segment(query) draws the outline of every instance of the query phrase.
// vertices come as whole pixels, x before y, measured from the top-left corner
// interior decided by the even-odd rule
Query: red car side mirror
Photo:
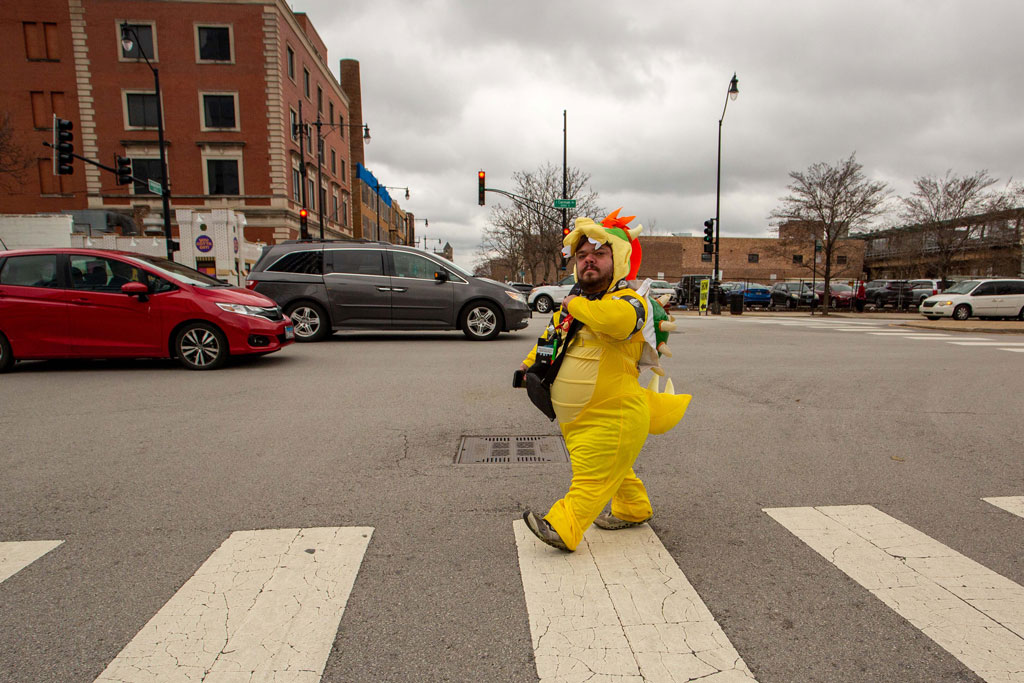
[[[149,291],[148,286],[143,283],[132,281],[122,285],[121,290],[125,295],[139,297],[139,301],[146,301]]]

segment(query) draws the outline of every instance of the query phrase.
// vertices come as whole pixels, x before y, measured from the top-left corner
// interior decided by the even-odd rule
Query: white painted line
[[[1000,347],[999,350],[1014,352],[1020,352],[1024,353],[1024,348],[1010,348]]]
[[[318,682],[324,670],[345,607],[373,529],[369,527],[318,528],[236,531],[222,544],[106,668],[96,682],[201,680],[212,683],[244,680]]]
[[[937,340],[946,341],[949,339],[949,335],[941,334],[922,334],[918,335],[912,335],[907,338],[918,340]]]
[[[871,506],[843,506],[764,509],[769,515],[984,679],[990,681],[1024,681],[1024,588]]]
[[[513,522],[538,674],[542,683],[581,681],[689,681],[707,677],[707,681],[753,681],[753,676],[671,556],[649,526],[608,532],[592,527],[574,553],[565,553],[546,546],[533,536],[522,520]]]
[[[880,332],[868,332],[868,334],[878,336],[905,337],[912,336],[915,334],[911,332],[882,331]]]
[[[1013,342],[991,341],[951,341],[948,343],[959,345],[968,346],[1010,347],[1024,347],[1024,342]]]
[[[0,583],[17,573],[25,567],[63,543],[63,541],[12,541],[10,542],[0,542]]]
[[[1024,518],[1024,496],[1011,496],[1009,497],[995,497],[983,498],[982,500],[1020,517]]]

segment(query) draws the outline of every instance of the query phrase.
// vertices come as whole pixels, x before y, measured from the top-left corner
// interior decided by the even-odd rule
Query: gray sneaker
[[[567,547],[558,534],[547,521],[531,512],[528,511],[523,514],[523,518],[527,526],[533,534],[546,544],[553,547],[564,551],[571,552]]]
[[[644,520],[635,522],[623,520],[614,516],[609,512],[600,514],[593,523],[601,529],[610,530],[618,530],[638,526],[648,522],[653,518],[653,514]]]

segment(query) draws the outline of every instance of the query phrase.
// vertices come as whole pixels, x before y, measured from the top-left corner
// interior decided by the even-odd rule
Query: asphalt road
[[[568,487],[568,464],[453,465],[461,435],[556,435],[558,430],[510,386],[511,375],[542,326],[536,316],[528,329],[488,343],[468,343],[460,333],[343,333],[320,345],[294,345],[278,354],[207,373],[188,372],[169,362],[30,363],[0,378],[0,541],[61,540],[65,542],[0,584],[0,681],[92,681],[234,530],[359,526],[374,527],[322,678],[326,681],[533,681],[537,675],[512,523],[526,508],[543,511]],[[695,395],[689,411],[675,431],[649,439],[637,465],[655,506],[654,530],[758,681],[978,681],[976,674],[765,513],[764,508],[869,504],[1018,584],[1024,584],[1024,520],[982,501],[984,497],[1024,495],[1024,353],[927,340],[833,330],[722,316],[683,319],[665,364],[679,391]]]

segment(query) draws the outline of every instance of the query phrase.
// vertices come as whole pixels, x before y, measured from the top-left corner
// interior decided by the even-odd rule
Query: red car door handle
[[[83,298],[72,298],[71,303],[79,305],[86,305],[90,304],[89,299]]]

